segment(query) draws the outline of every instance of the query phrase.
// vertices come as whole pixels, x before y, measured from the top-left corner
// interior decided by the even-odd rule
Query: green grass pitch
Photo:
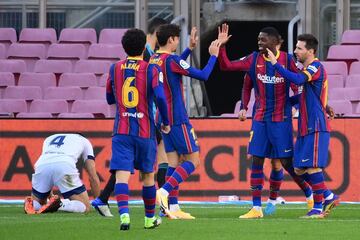
[[[131,227],[129,231],[119,231],[119,219],[115,205],[110,206],[114,218],[103,218],[94,211],[88,214],[58,213],[39,215],[24,215],[22,206],[1,204],[0,209],[0,240],[33,239],[57,239],[66,240],[70,239],[103,240],[119,239],[130,240],[160,240],[164,239],[179,240],[191,240],[236,239],[241,240],[248,239],[255,240],[299,239],[303,240],[312,239],[338,239],[342,240],[355,239],[360,239],[360,205],[342,204],[333,210],[326,219],[300,219],[299,217],[306,213],[305,205],[279,205],[276,214],[259,219],[248,220],[238,219],[239,215],[245,213],[250,206],[236,205],[183,205],[183,209],[195,215],[197,220],[172,220],[164,219],[159,228],[147,230],[143,228],[144,218],[142,205],[130,205],[131,217]]]

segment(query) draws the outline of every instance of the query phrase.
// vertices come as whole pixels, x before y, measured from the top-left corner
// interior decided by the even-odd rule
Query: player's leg
[[[91,204],[97,211],[100,215],[107,217],[113,217],[113,215],[111,213],[108,203],[110,196],[114,190],[114,188],[116,181],[116,177],[114,173],[111,173],[111,174],[107,183],[104,189],[101,193],[99,197],[93,200]]]
[[[157,143],[158,141],[157,150],[157,159],[158,169],[156,177],[158,185],[158,188],[161,188],[164,183],[166,182],[166,178],[168,166],[168,162],[167,157],[165,150],[164,142],[162,139],[161,134],[157,131]],[[159,137],[158,134],[159,134],[160,134]]]
[[[266,215],[270,215],[274,213],[275,213],[276,209],[277,199],[279,197],[279,193],[280,189],[283,179],[284,175],[283,174],[283,170],[280,159],[271,159],[271,167],[272,165],[269,182],[270,188],[269,187],[270,192],[269,199],[266,207],[264,211],[265,216]]]
[[[160,225],[161,223],[161,219],[155,216],[156,198],[156,189],[154,179],[154,173],[142,173],[143,177],[143,183],[142,196],[144,204],[145,214],[145,216],[144,221],[145,219],[144,228],[147,229],[151,229],[156,227]]]

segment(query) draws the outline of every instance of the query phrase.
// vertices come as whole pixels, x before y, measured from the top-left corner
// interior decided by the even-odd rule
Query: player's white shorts
[[[39,166],[35,169],[35,172],[32,176],[32,182],[33,194],[42,199],[47,197],[53,186],[58,187],[60,191],[64,198],[67,198],[74,194],[78,194],[84,191],[85,188],[79,176],[79,173],[77,169],[73,164],[66,162],[56,162],[49,164],[43,164]]]

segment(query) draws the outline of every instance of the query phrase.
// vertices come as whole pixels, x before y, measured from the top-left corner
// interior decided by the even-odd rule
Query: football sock
[[[161,189],[163,189],[169,193],[176,187],[181,183],[186,180],[191,173],[195,170],[195,167],[192,162],[188,161],[184,161],[181,165],[176,168],[174,172],[168,180],[162,187]]]
[[[103,203],[107,204],[110,197],[110,196],[114,190],[114,187],[116,182],[116,178],[115,173],[112,173],[104,189],[101,193],[99,197],[99,198]]]
[[[38,211],[42,206],[37,200],[33,200],[33,206],[35,211]]]
[[[179,186],[176,186],[169,194],[168,198],[169,204],[169,205],[178,204],[178,196],[179,190],[178,192]],[[166,181],[171,177],[175,170],[176,169],[172,167],[168,167],[168,169],[166,175]]]
[[[116,183],[115,186],[115,195],[118,207],[118,211],[120,215],[124,213],[129,213],[128,203],[129,195],[129,191],[128,184],[124,183]]]
[[[283,174],[283,170],[282,168],[278,171],[277,171],[274,169],[272,169],[270,176],[269,182],[270,184],[270,197],[269,195],[270,200],[274,200],[276,203],[276,200],[279,195],[280,187],[284,176]]]
[[[312,190],[306,179],[308,178],[308,174],[306,173],[300,176],[295,173],[292,161],[289,161],[286,166],[284,166],[285,169],[288,173],[293,179],[297,185],[301,188],[307,198],[313,197],[312,196]]]
[[[155,212],[156,198],[156,189],[155,185],[151,186],[143,186],[142,193],[142,197],[144,202],[145,214],[146,217],[150,218],[154,217]]]
[[[158,166],[157,178],[158,188],[161,188],[164,184],[166,182],[166,178],[165,178],[167,174],[168,164],[169,163],[162,163],[158,165]]]
[[[83,213],[86,211],[86,207],[85,204],[80,201],[77,200],[61,199],[62,204],[58,210],[61,211],[70,212],[79,213]]]
[[[329,200],[333,198],[334,197],[334,193],[333,195],[332,191],[329,190],[326,186],[325,184],[325,189],[323,193],[323,196],[325,200]]]
[[[263,166],[261,165],[256,165],[253,161],[251,169],[251,191],[253,203],[254,208],[256,206],[261,207],[261,192],[263,187],[264,181]]]
[[[314,209],[316,209],[322,211],[323,193],[325,188],[323,172],[317,172],[315,173],[309,174],[309,179],[313,190],[314,204]]]

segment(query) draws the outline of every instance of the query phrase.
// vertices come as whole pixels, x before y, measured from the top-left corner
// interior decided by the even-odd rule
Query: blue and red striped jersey
[[[255,107],[253,119],[257,121],[267,121],[280,122],[291,118],[292,114],[291,108],[291,104],[289,100],[289,95],[290,81],[286,81],[275,69],[268,58],[258,52],[254,52],[246,57],[235,61],[230,61],[227,56],[225,48],[221,47],[219,55],[219,61],[221,70],[230,71],[246,71],[251,80],[251,84],[247,82],[243,94],[250,94],[251,88],[252,86],[254,88],[255,98],[254,108]],[[279,50],[276,56],[278,62],[283,66],[293,71],[298,71],[293,56]],[[242,96],[242,98],[246,103],[250,97],[250,96]]]
[[[170,125],[175,125],[187,122],[189,122],[184,100],[183,89],[182,77],[183,75],[205,81],[207,80],[216,62],[216,56],[211,56],[209,60],[207,65],[201,70],[191,67],[185,60],[188,55],[189,50],[185,50],[183,54],[180,56],[165,52],[161,52],[159,51],[150,58],[150,63],[159,65],[164,75],[164,91],[166,98],[168,110],[168,116]]]
[[[160,111],[164,124],[168,126],[167,110],[165,96],[163,90],[163,75],[160,69],[157,65],[149,64],[141,59],[128,57],[127,59],[117,62],[111,66],[106,88],[107,100],[109,104],[116,104],[116,114],[114,123],[113,134],[122,134],[146,138],[155,138],[154,112],[153,107],[154,97],[156,97],[156,101]]]

